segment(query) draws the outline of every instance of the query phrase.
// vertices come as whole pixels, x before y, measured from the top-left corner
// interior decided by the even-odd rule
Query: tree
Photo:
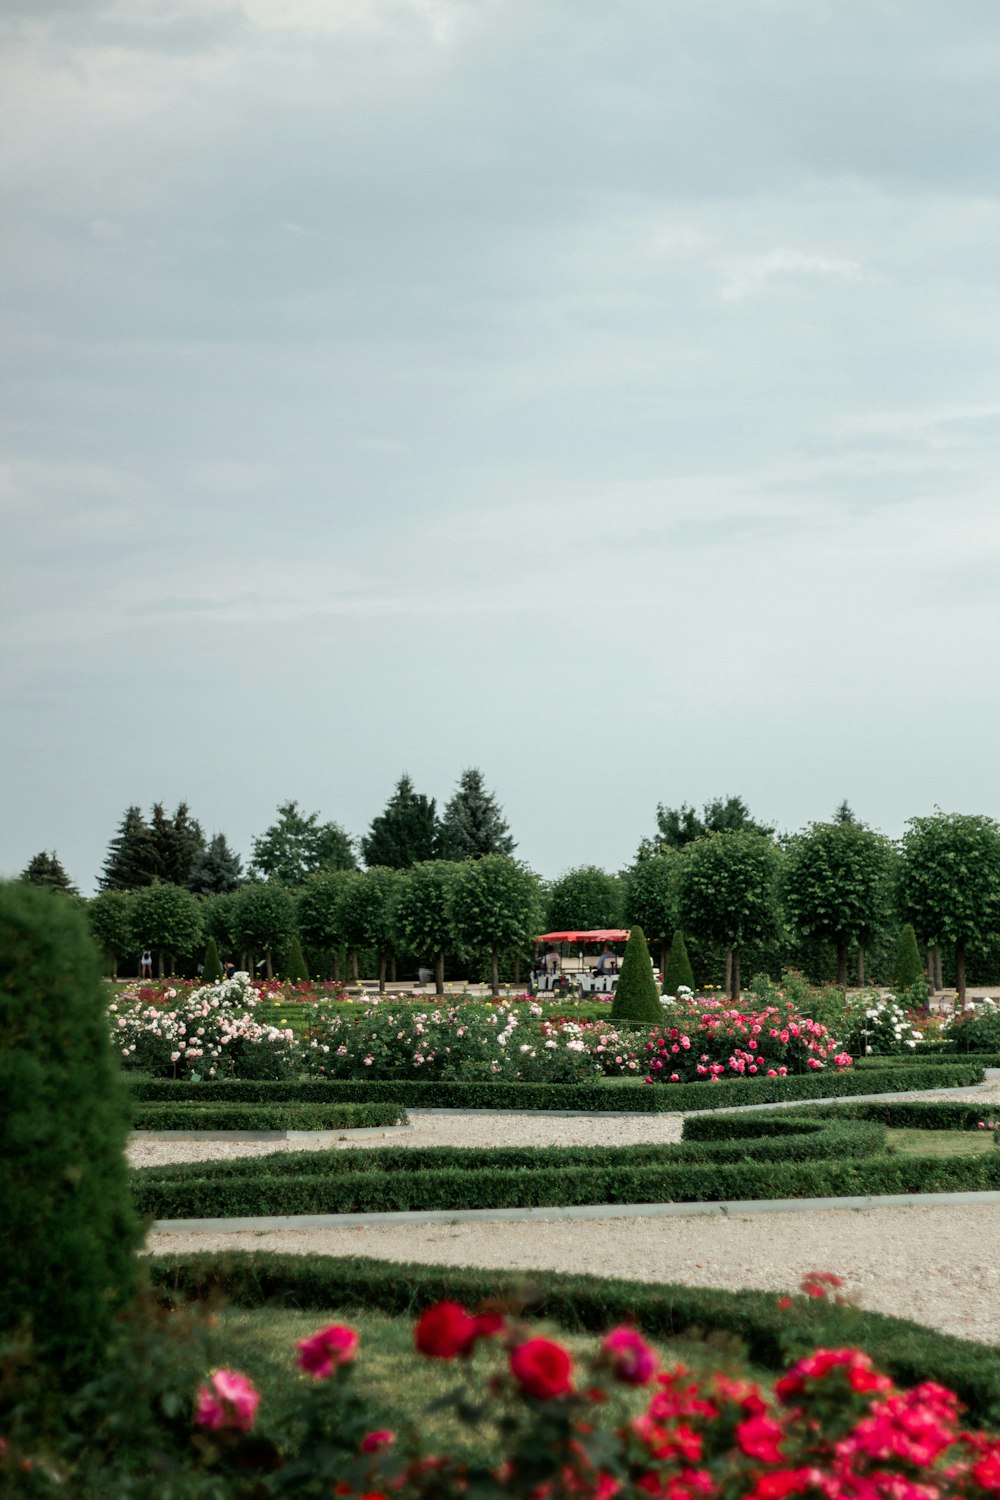
[[[482,772],[477,768],[468,768],[462,772],[456,792],[446,805],[440,825],[440,851],[444,859],[456,861],[481,858],[490,855],[512,855],[516,846],[495,796],[486,789]]]
[[[161,803],[156,803],[153,808],[150,830],[155,851],[159,878],[165,883],[188,887],[193,864],[205,848],[205,839],[200,824],[192,818],[186,802],[181,802],[172,818],[167,816]]]
[[[915,932],[912,924],[907,923],[901,928],[897,943],[894,968],[894,983],[899,991],[911,989],[923,976],[923,967]]]
[[[835,810],[833,817],[833,821],[838,824],[858,822],[847,800],[845,798]]]
[[[150,885],[160,874],[160,865],[157,850],[150,828],[146,823],[138,806],[131,806],[127,810],[116,834],[110,843],[99,883],[102,889],[133,890]]]
[[[794,928],[804,938],[816,937],[830,940],[837,949],[837,984],[846,989],[849,944],[854,940],[862,945],[878,921],[887,885],[891,849],[884,837],[850,817],[830,823],[816,823],[788,840],[783,875],[784,908]]]
[[[333,976],[336,981],[340,979],[340,950],[346,940],[341,921],[340,898],[346,885],[356,876],[357,872],[337,871],[316,871],[295,891],[297,924],[303,941],[315,959],[319,952],[333,951]]]
[[[611,1019],[654,1023],[662,1020],[663,1012],[649,952],[641,927],[633,926],[627,943],[618,984],[611,1009]]]
[[[309,979],[309,973],[298,935],[293,935],[287,955],[282,964],[282,975],[286,980],[297,983]]]
[[[223,977],[223,971],[215,936],[209,936],[206,946],[200,978],[203,985],[219,983]]]
[[[675,996],[680,988],[694,989],[694,978],[682,930],[678,929],[674,932],[664,975],[664,993]]]
[[[384,867],[375,867],[363,873],[352,876],[343,886],[338,905],[338,920],[349,949],[356,959],[358,949],[371,948],[377,952],[379,989],[384,993],[386,973],[386,957],[392,946],[394,934],[393,913],[395,896],[401,877],[397,871]]]
[[[229,848],[225,834],[214,834],[208,844],[194,855],[187,882],[188,888],[197,895],[224,894],[238,890],[242,883],[242,863],[239,856]]]
[[[229,961],[238,953],[240,946],[236,931],[236,893],[223,893],[200,898],[205,935],[215,940],[220,956],[224,953]]]
[[[98,1373],[112,1334],[113,1318],[131,1302],[138,1286],[137,1252],[144,1234],[133,1207],[125,1151],[130,1125],[129,1100],[109,1037],[98,957],[78,906],[16,880],[0,886],[0,1197],[8,1230],[0,1236],[0,1339],[7,1344],[27,1326],[44,1372],[73,1390]]]
[[[660,973],[666,971],[666,946],[677,925],[677,854],[672,848],[661,853],[638,859],[625,876],[625,913],[626,925],[640,925],[649,942],[659,945],[661,952]]]
[[[400,887],[394,915],[395,925],[401,946],[419,956],[433,959],[436,994],[444,994],[444,953],[453,940],[449,908],[450,887],[456,877],[457,865],[444,859],[418,863],[406,872]]]
[[[755,822],[742,798],[735,796],[711,799],[704,804],[701,817],[686,803],[676,810],[659,803],[657,809],[658,831],[652,842],[655,849],[660,850],[665,847],[679,849],[711,833],[734,832],[753,832],[770,839],[774,833],[774,826]]]
[[[155,950],[157,954],[159,978],[164,978],[164,957],[168,957],[172,971],[174,956],[192,954],[200,942],[203,930],[202,908],[196,897],[181,886],[158,883],[136,892],[132,908],[132,929],[138,946]]]
[[[319,870],[356,869],[356,863],[352,840],[337,823],[331,822],[320,825],[318,812],[306,815],[299,811],[295,800],[280,805],[277,810],[277,819],[263,834],[252,841],[251,877],[263,880],[276,880],[291,886],[299,886],[312,873]]]
[[[370,868],[377,866],[400,869],[437,857],[439,850],[439,833],[435,799],[416,793],[411,778],[404,772],[382,814],[373,819],[368,834],[361,839],[361,848],[366,865]]]
[[[98,946],[107,957],[110,963],[112,978],[117,978],[119,959],[135,948],[132,918],[134,899],[131,893],[114,889],[107,889],[100,892],[87,903],[87,917],[91,932]]]
[[[547,896],[546,924],[549,930],[585,929],[606,929],[619,927],[623,917],[623,893],[621,883],[618,878],[593,865],[587,865],[571,870],[552,883]]]
[[[78,895],[77,889],[72,883],[53,849],[51,853],[42,850],[32,858],[20,877],[25,883],[61,891],[67,894]]]
[[[507,856],[491,855],[478,860],[460,863],[449,889],[448,904],[453,932],[458,946],[468,954],[488,954],[490,961],[492,995],[499,994],[499,953],[522,947],[537,934],[542,909],[537,878],[527,867]]]
[[[727,950],[727,987],[732,998],[740,997],[740,949],[749,941],[770,938],[777,926],[776,888],[780,854],[769,837],[752,830],[712,833],[685,846],[679,869],[679,909],[683,929],[705,940],[723,944]]]
[[[1000,825],[989,816],[937,813],[933,816],[911,819],[903,836],[899,874],[899,898],[903,916],[910,921],[925,943],[936,945],[946,943],[954,946],[958,1003],[965,1005],[966,959],[969,946],[986,941],[1000,926]]]
[[[267,979],[273,978],[273,952],[285,948],[295,931],[295,904],[291,893],[282,885],[276,882],[261,883],[255,882],[244,886],[233,898],[233,933],[241,949],[253,955],[264,954]]]

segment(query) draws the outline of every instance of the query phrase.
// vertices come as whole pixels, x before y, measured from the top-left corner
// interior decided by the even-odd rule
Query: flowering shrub
[[[647,1082],[679,1083],[728,1077],[781,1076],[819,1071],[831,1064],[841,1071],[853,1061],[823,1025],[799,1014],[791,1002],[783,1001],[750,1010],[735,1009],[728,1001],[693,997],[682,1002],[680,996],[673,1001],[662,1028],[653,1032],[645,1044]]]
[[[849,1028],[845,1045],[855,1055],[891,1055],[913,1050],[923,1040],[922,1033],[912,1024],[907,1013],[892,994],[881,995],[871,992],[862,995],[853,1001],[848,1013],[847,1023]]]
[[[172,1006],[168,1009],[145,1004],[137,997],[133,1003],[127,992],[107,1007],[113,1041],[120,1052],[124,1066],[133,1067],[161,1077],[184,1078],[220,1077],[273,1078],[286,1077],[297,1067],[292,1030],[257,1023],[251,1012],[261,1003],[261,995],[244,972],[231,979],[178,994],[168,989],[161,998]]]
[[[990,997],[976,1001],[967,1001],[963,1009],[955,1012],[946,1018],[941,1027],[940,1036],[954,1045],[957,1051],[988,1052],[1000,1050],[1000,1003]]]

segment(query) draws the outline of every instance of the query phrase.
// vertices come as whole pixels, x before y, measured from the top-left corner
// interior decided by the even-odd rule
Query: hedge
[[[136,1106],[133,1113],[133,1130],[157,1131],[190,1130],[221,1131],[282,1131],[291,1130],[314,1131],[383,1127],[409,1123],[405,1110],[400,1105],[380,1103],[357,1104],[349,1103],[324,1104],[287,1102],[264,1105],[244,1105],[226,1102],[203,1104],[179,1101],[175,1103],[150,1103]]]
[[[870,1100],[820,1105],[803,1105],[776,1113],[757,1112],[748,1116],[704,1114],[687,1117],[682,1124],[683,1140],[693,1142],[732,1142],[745,1137],[785,1135],[798,1129],[806,1119],[815,1124],[833,1121],[870,1121],[892,1129],[975,1130],[982,1119],[991,1117],[990,1111],[955,1101],[882,1101]]]
[[[960,1053],[942,1048],[927,1052],[922,1045],[917,1051],[900,1054],[883,1055],[873,1054],[854,1058],[853,1067],[861,1070],[921,1067],[927,1065],[934,1067],[943,1065],[952,1066],[957,1062],[976,1064],[984,1068],[1000,1068],[1000,1054],[985,1052]]]
[[[259,1103],[286,1102],[388,1102],[413,1108],[651,1113],[726,1108],[763,1103],[974,1085],[985,1081],[981,1064],[962,1061],[925,1067],[894,1068],[733,1080],[712,1084],[649,1085],[637,1080],[569,1084],[403,1080],[214,1080],[208,1082],[139,1078],[130,1081],[133,1097],[144,1102],[178,1101]]]
[[[790,1308],[779,1313],[772,1294],[755,1290],[732,1292],[556,1272],[523,1273],[311,1255],[234,1252],[159,1256],[146,1261],[152,1282],[164,1294],[210,1302],[221,1296],[242,1309],[274,1306],[345,1315],[352,1311],[371,1310],[408,1318],[440,1300],[455,1300],[472,1309],[484,1301],[505,1303],[574,1332],[602,1333],[615,1324],[634,1323],[653,1340],[722,1333],[742,1339],[750,1360],[760,1368],[779,1371],[815,1347],[861,1347],[902,1387],[933,1379],[953,1389],[968,1408],[970,1425],[1000,1426],[1000,1349],[940,1333],[907,1321],[851,1307],[797,1297]]]

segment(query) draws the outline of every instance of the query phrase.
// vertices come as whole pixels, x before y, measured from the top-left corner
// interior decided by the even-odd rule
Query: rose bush
[[[872,990],[853,998],[846,1014],[846,1033],[845,1048],[854,1055],[898,1055],[915,1049],[923,1039],[922,1032],[914,1026],[909,1016],[893,994],[882,994]]]
[[[852,1059],[824,1025],[800,1014],[791,1001],[782,1001],[751,1009],[741,1009],[726,1001],[692,997],[684,1002],[675,1001],[661,1028],[653,1031],[645,1044],[647,1082],[677,1083],[722,1078],[804,1074],[834,1066],[838,1071],[851,1065]]]
[[[252,1014],[263,998],[245,973],[237,973],[232,979],[190,990],[163,993],[161,1005],[148,1005],[124,995],[107,1007],[112,1038],[126,1068],[135,1068],[159,1077],[178,1078],[281,1078],[289,1076],[300,1066],[292,1030],[259,1023]]]

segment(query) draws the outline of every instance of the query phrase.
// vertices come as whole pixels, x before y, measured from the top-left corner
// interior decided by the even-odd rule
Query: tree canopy
[[[875,926],[885,905],[891,850],[885,838],[851,817],[828,823],[816,823],[788,840],[782,882],[785,910],[793,926],[802,936],[827,938],[836,945],[838,958],[837,983],[846,987],[848,947],[852,940],[863,942]]]
[[[210,895],[230,893],[239,889],[242,883],[242,863],[240,858],[229,846],[224,833],[215,833],[207,844],[195,855],[188,877],[188,888],[198,895]]]
[[[659,803],[657,807],[657,833],[651,841],[644,841],[639,853],[651,854],[666,849],[680,849],[710,833],[751,832],[770,838],[775,832],[774,826],[755,821],[743,799],[737,795],[711,799],[705,803],[700,816],[691,805],[683,802],[679,808],[671,808]]]
[[[899,904],[904,915],[926,945],[954,945],[958,993],[963,1004],[965,996],[965,963],[968,946],[985,941],[1000,928],[1000,823],[982,815],[938,814],[910,820],[903,836],[898,879]]]
[[[712,833],[685,846],[679,870],[679,907],[683,930],[705,940],[725,945],[732,955],[731,993],[736,997],[740,991],[739,950],[746,942],[770,937],[777,927],[777,881],[780,853],[770,838],[753,830]]]
[[[159,854],[150,829],[138,805],[133,805],[126,810],[117,832],[110,842],[99,884],[102,889],[133,890],[150,885],[160,874]]]
[[[304,814],[300,812],[296,800],[279,805],[275,822],[261,835],[252,839],[252,855],[249,871],[252,878],[277,880],[292,886],[300,885],[312,873],[319,870],[356,869],[356,862],[352,840],[336,822],[319,823],[319,813]]]
[[[529,943],[537,933],[542,909],[537,879],[527,867],[506,856],[495,855],[461,863],[449,888],[449,910],[456,939],[464,951],[489,955],[491,964],[491,989],[495,995],[499,991],[498,956],[501,951],[510,951]]]
[[[486,789],[483,773],[477,768],[468,768],[462,772],[457,790],[446,805],[440,824],[440,851],[443,858],[451,860],[479,859],[488,855],[512,855],[516,846],[501,808],[494,795]]]
[[[403,773],[383,812],[374,818],[367,833],[361,840],[362,855],[367,866],[403,869],[437,856],[439,852],[439,831],[435,800],[416,792],[411,777]]]
[[[619,927],[623,918],[623,891],[620,879],[593,865],[586,865],[570,870],[552,883],[547,894],[545,923],[549,930],[556,930]]]
[[[26,867],[19,877],[25,883],[60,891],[73,895],[79,894],[54,851],[50,852],[42,851],[33,856]]]

